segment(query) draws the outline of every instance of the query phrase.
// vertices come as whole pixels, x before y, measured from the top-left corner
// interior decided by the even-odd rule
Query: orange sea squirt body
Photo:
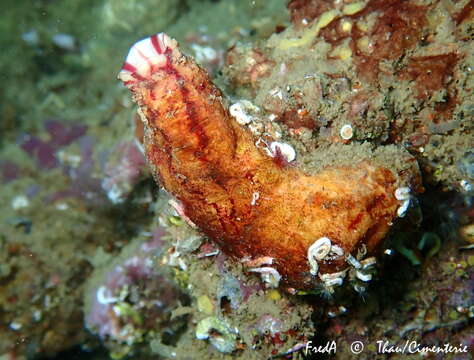
[[[345,254],[354,253],[365,245],[368,251],[373,251],[385,236],[396,214],[399,203],[394,196],[396,177],[390,170],[367,161],[362,161],[352,166],[329,167],[314,175],[307,174],[294,166],[283,166],[255,145],[255,140],[250,133],[233,119],[223,105],[222,94],[211,81],[207,73],[196,64],[194,60],[181,54],[175,41],[167,38],[160,47],[162,58],[144,65],[146,69],[136,70],[142,65],[139,58],[137,66],[125,66],[119,76],[132,92],[145,126],[144,142],[148,161],[158,182],[182,203],[186,216],[230,256],[239,259],[273,258],[272,266],[282,275],[281,284],[298,289],[313,289],[319,280],[309,273],[308,248],[321,237],[328,237],[333,244],[343,249]],[[332,273],[347,267],[344,256],[319,263],[319,274]]]

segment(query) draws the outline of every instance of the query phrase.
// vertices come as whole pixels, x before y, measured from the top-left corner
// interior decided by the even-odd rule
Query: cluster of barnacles
[[[329,296],[334,295],[335,287],[342,285],[346,277],[350,282],[354,290],[361,295],[365,293],[366,289],[365,283],[371,282],[373,275],[373,268],[377,261],[375,257],[370,257],[364,258],[367,253],[366,245],[362,245],[355,256],[349,253],[345,254],[344,250],[339,246],[332,243],[328,237],[322,237],[314,242],[308,249],[308,259],[311,275],[318,276],[321,281],[320,285],[322,294]],[[244,266],[247,267],[249,272],[260,274],[262,280],[268,288],[277,288],[282,277],[276,269],[272,267],[274,259],[270,257],[262,257],[254,260],[247,259],[243,259]],[[397,212],[399,217],[403,217],[410,205],[411,199],[410,189],[407,187],[400,187],[396,189],[394,196],[402,203]],[[330,262],[343,257],[348,267],[338,272],[324,274],[319,272],[319,262]],[[171,263],[179,259],[178,265],[182,268],[186,268],[179,257],[180,253],[176,252],[170,256]],[[171,204],[179,214],[186,220],[184,213],[177,202],[170,201]],[[257,192],[252,199],[252,205],[254,205],[258,199]],[[190,221],[186,221],[189,225],[194,225]],[[276,142],[272,144],[281,144]]]
[[[350,254],[344,254],[344,250],[337,245],[333,244],[330,239],[326,237],[322,237],[314,242],[308,249],[307,255],[310,268],[311,275],[320,277],[321,283],[322,293],[328,296],[332,296],[335,287],[342,285],[346,276],[351,283],[354,290],[361,295],[365,293],[366,289],[365,283],[372,281],[374,265],[378,262],[375,257],[370,257],[364,258],[367,253],[365,244],[359,249],[356,256]],[[404,217],[411,203],[410,187],[400,187],[396,189],[394,197],[402,203],[396,212],[399,217]],[[338,272],[323,274],[319,272],[319,262],[330,262],[342,257],[343,255],[348,267]]]
[[[356,257],[350,254],[344,254],[344,250],[337,245],[333,244],[330,239],[326,237],[322,237],[314,242],[308,249],[308,261],[310,265],[310,273],[314,276],[319,276],[321,281],[322,293],[331,296],[334,292],[334,288],[343,284],[346,275],[352,283],[355,291],[362,294],[365,290],[365,286],[361,285],[360,282],[369,282],[372,278],[371,268],[377,263],[375,257],[363,258],[367,253],[365,245],[359,250]],[[324,274],[319,272],[319,262],[324,261],[332,261],[345,256],[345,261],[349,266],[343,270],[333,273],[326,273]]]
[[[374,267],[377,262],[375,257],[370,257],[364,258],[367,252],[365,245],[363,245],[359,250],[355,257],[350,254],[346,255],[346,261],[350,266],[348,272],[348,277],[352,284],[354,290],[358,293],[362,295],[366,292],[366,286],[363,284],[370,282],[373,277]]]
[[[250,101],[242,99],[236,102],[230,106],[229,111],[230,113],[239,124],[247,127],[254,136],[258,137],[258,139],[255,143],[256,146],[264,151],[269,156],[273,158],[280,157],[284,159],[286,163],[291,163],[296,157],[296,150],[290,144],[278,141],[270,141],[267,139],[279,139],[282,135],[278,125],[272,121],[276,119],[276,115],[272,114],[264,121],[262,120],[261,109],[250,102]]]

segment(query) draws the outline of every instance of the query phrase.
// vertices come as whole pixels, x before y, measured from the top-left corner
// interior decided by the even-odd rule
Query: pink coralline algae
[[[48,135],[49,139],[45,141],[36,136],[29,135],[25,135],[21,142],[21,148],[36,160],[38,167],[44,169],[49,169],[57,167],[59,163],[56,153],[61,147],[69,145],[86,133],[87,127],[84,125],[68,125],[56,120],[49,120],[45,122],[44,127]]]
[[[122,203],[132,191],[134,187],[142,178],[145,167],[145,158],[136,143],[131,140],[120,140],[110,151],[101,151],[97,139],[87,133],[87,126],[78,124],[71,124],[63,123],[57,120],[47,120],[43,126],[46,137],[26,134],[19,140],[20,148],[37,163],[37,171],[50,171],[59,169],[67,177],[69,185],[45,196],[45,202],[49,203],[68,198],[84,199],[88,202],[102,205],[106,204],[106,196],[113,204]],[[0,180],[6,183],[21,176],[21,168],[12,162],[0,159]]]
[[[83,199],[90,203],[103,205],[106,200],[101,188],[100,179],[103,173],[94,171],[96,167],[100,166],[100,154],[95,150],[96,140],[93,136],[85,135],[74,141],[79,149],[78,153],[74,155],[69,160],[67,154],[63,156],[60,162],[60,166],[63,173],[68,179],[68,186],[49,194],[45,198],[45,203],[55,202],[67,198]]]

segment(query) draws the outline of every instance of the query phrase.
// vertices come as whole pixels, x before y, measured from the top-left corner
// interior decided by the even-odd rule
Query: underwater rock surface
[[[221,359],[320,358],[312,349],[336,342],[335,359],[364,359],[383,358],[376,341],[383,340],[391,346],[414,340],[422,346],[456,346],[468,352],[431,355],[435,358],[471,359],[473,350],[473,149],[473,0],[374,0],[352,1],[300,0],[198,0],[110,0],[71,2],[21,2],[6,0],[4,16],[0,16],[0,64],[3,70],[0,135],[0,359],[134,359]],[[130,46],[138,40],[163,31],[179,41],[181,51],[200,65],[199,75],[222,90],[210,93],[219,96],[195,111],[217,104],[226,120],[212,134],[236,134],[216,140],[216,148],[224,148],[228,140],[243,144],[249,161],[229,163],[227,155],[219,160],[228,167],[262,165],[262,174],[275,173],[275,179],[261,176],[265,191],[244,186],[239,197],[243,209],[255,210],[264,203],[278,181],[287,184],[280,196],[305,192],[300,182],[306,177],[309,184],[325,171],[337,192],[361,199],[326,226],[340,229],[342,233],[286,242],[273,254],[276,238],[263,250],[231,244],[240,256],[228,256],[232,251],[222,245],[233,237],[221,238],[199,229],[217,228],[232,232],[233,226],[190,216],[193,211],[208,215],[205,206],[190,208],[156,185],[144,161],[144,127],[127,90],[115,77]],[[284,233],[297,222],[293,214],[313,206],[294,202],[277,209],[288,218],[259,216],[266,233]],[[372,249],[357,246],[369,238],[365,225],[356,226],[357,234],[342,234],[359,210],[366,225],[392,222],[389,232],[376,235]],[[372,195],[384,194],[383,221],[366,209]],[[384,175],[372,184],[367,177],[348,176],[355,169],[357,175],[371,169]],[[291,278],[311,286],[299,291],[285,282]],[[283,256],[288,247],[297,254],[298,267]],[[219,184],[213,203],[230,198]],[[362,354],[354,355],[350,347],[355,340],[364,343]],[[210,218],[232,218],[228,205]],[[341,275],[322,279],[318,274],[339,273],[348,267],[341,286]],[[210,176],[211,184],[226,182],[226,177]],[[299,215],[302,224],[321,220]],[[336,194],[326,206],[336,215],[332,200],[341,198]],[[359,192],[352,184],[359,181],[364,185]],[[407,354],[391,354],[393,358],[405,359]],[[293,184],[280,174],[295,176]],[[205,152],[190,155],[194,159],[205,156]],[[239,179],[243,173],[236,170],[232,175]],[[167,183],[183,183],[170,177]]]

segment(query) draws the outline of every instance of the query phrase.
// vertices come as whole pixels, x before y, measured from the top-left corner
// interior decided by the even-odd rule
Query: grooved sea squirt
[[[182,54],[175,41],[162,32],[136,43],[131,49],[119,77],[131,91],[145,128],[144,144],[147,158],[156,180],[180,202],[185,216],[231,257],[256,264],[252,272],[260,273],[269,286],[283,285],[294,289],[311,289],[321,283],[330,289],[341,284],[346,275],[353,276],[363,281],[370,281],[370,273],[366,270],[376,262],[370,255],[379,245],[397,216],[397,210],[403,203],[395,196],[395,192],[402,182],[398,174],[368,159],[363,159],[351,165],[340,165],[326,168],[316,174],[309,174],[281,159],[281,150],[272,156],[256,145],[257,139],[231,116],[225,106],[222,93],[211,81],[209,76],[193,59]]]

